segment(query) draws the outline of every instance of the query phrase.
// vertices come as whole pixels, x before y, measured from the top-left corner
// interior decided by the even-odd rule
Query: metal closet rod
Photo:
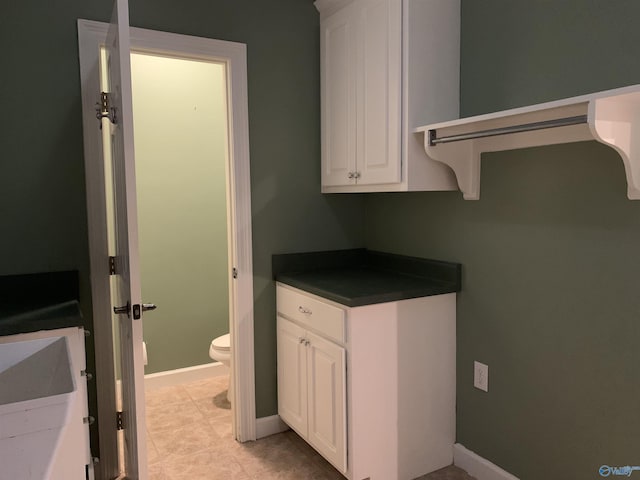
[[[438,144],[449,143],[466,140],[504,135],[508,134],[532,131],[587,123],[588,119],[587,115],[580,115],[571,117],[555,119],[518,125],[504,127],[473,132],[440,137],[437,137],[436,130],[429,130],[429,145],[434,146]]]

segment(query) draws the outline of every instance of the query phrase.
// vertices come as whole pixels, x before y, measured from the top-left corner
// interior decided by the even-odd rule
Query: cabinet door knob
[[[302,344],[306,341],[303,337],[300,337],[299,339],[299,343]]]
[[[313,312],[309,309],[305,307],[301,306],[299,306],[298,309],[300,313],[307,315],[311,315],[312,313]]]
[[[353,172],[348,172],[348,178],[351,179],[355,178],[355,173]]]

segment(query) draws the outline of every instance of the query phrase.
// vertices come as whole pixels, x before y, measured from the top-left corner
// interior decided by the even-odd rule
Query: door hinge
[[[114,125],[118,123],[117,113],[117,109],[112,105],[112,98],[110,93],[104,92],[100,92],[100,101],[96,105],[96,117],[100,122],[100,129],[102,126],[101,118],[108,118],[110,122]]]
[[[115,275],[116,273],[116,257],[114,256],[109,256],[109,274],[111,275]]]
[[[121,411],[117,411],[116,414],[116,422],[117,430],[123,430],[124,428],[123,416],[123,412]]]
[[[238,277],[238,272],[237,268],[233,267],[235,268],[232,268],[232,277],[235,279],[239,278]]]

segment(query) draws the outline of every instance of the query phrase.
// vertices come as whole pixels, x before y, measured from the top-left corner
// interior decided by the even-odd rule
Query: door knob
[[[113,307],[113,310],[115,314],[125,314],[129,315],[131,310],[131,305],[129,301],[125,306],[117,306]]]
[[[154,304],[143,304],[141,305],[137,304],[133,306],[133,315],[134,319],[141,319],[141,312],[154,310],[158,307]],[[132,307],[129,301],[125,306],[119,306],[113,307],[114,314],[126,314],[129,316],[131,316]]]

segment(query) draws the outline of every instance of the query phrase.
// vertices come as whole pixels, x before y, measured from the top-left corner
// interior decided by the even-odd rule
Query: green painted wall
[[[319,77],[319,17],[311,1],[289,0],[234,0],[204,1],[135,0],[131,2],[131,24],[140,27],[241,42],[248,45],[248,78],[253,228],[257,413],[260,418],[277,412],[275,353],[275,290],[271,277],[271,254],[276,253],[358,247],[364,244],[363,200],[361,196],[324,196],[320,194]],[[4,225],[0,237],[0,273],[18,273],[41,270],[79,268],[82,275],[83,307],[90,323],[90,305],[80,93],[76,18],[108,21],[111,14],[110,2],[71,0],[55,4],[39,0],[0,3],[0,41],[3,45],[0,101],[3,111],[0,121],[0,217]]]
[[[459,192],[371,195],[366,197],[366,247],[463,263],[463,289],[458,298],[457,441],[524,480],[555,479],[597,479],[599,465],[639,465],[640,436],[640,348],[640,297],[636,283],[640,273],[640,202],[626,200],[626,185],[621,159],[611,149],[592,142],[483,155],[480,201],[463,201]],[[640,3],[633,1],[579,0],[553,1],[462,0],[461,107],[465,116],[557,99],[640,82],[640,62],[638,58]],[[489,393],[473,389],[473,360],[489,364]]]
[[[227,161],[226,88],[225,69],[222,64],[140,54],[132,54],[132,75],[138,206],[138,215],[142,292],[145,302],[154,302],[160,307],[144,319],[144,336],[147,346],[149,363],[144,372],[151,373],[213,362],[207,353],[212,339],[229,331],[229,327],[226,175],[225,168]]]

